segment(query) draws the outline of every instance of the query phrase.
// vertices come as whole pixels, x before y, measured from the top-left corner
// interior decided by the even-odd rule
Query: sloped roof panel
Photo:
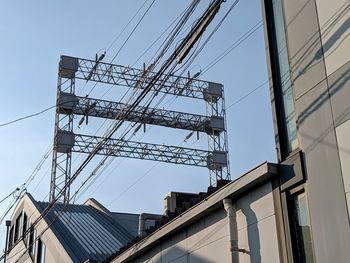
[[[53,209],[52,208],[45,219],[49,225],[53,221],[51,228],[61,243],[66,249],[69,254],[74,254],[74,258],[77,258],[81,263],[89,259],[101,262],[109,256],[132,240],[135,236],[130,233],[115,220],[104,213],[91,206],[83,205],[70,205],[56,204]],[[41,213],[47,206],[49,204],[45,202],[36,202]]]

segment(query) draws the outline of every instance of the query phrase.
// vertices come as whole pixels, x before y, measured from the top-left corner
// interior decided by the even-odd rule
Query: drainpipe
[[[3,263],[6,263],[6,258],[8,251],[8,246],[9,230],[11,223],[11,221],[7,220],[6,223],[6,237],[5,246],[4,255],[4,259]]]
[[[239,258],[238,251],[239,253],[238,244],[238,234],[236,216],[236,209],[232,202],[232,200],[227,198],[223,200],[224,207],[227,213],[228,222],[229,238],[230,242],[231,260],[232,263],[237,263],[239,262]]]
[[[146,227],[145,222],[148,220],[160,220],[162,217],[162,215],[152,214],[145,213],[141,213],[139,216],[139,229],[138,234],[140,238],[142,238],[146,236],[146,232],[145,231]]]

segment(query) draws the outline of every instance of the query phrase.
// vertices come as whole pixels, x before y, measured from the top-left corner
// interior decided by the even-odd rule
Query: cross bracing
[[[124,117],[124,120],[132,122],[162,126],[181,129],[203,132],[212,133],[213,129],[218,130],[220,129],[219,124],[223,130],[223,119],[219,117],[207,116],[163,109],[153,108],[139,106],[134,109],[132,113]],[[110,119],[119,119],[123,116],[122,112],[127,109],[128,105],[123,103],[77,96],[70,93],[60,93],[60,105],[59,109],[60,113],[64,114],[68,112],[75,115],[79,115],[96,117]]]
[[[112,64],[91,60],[73,57],[62,56],[61,59],[59,71],[61,77],[69,78],[73,78],[115,85],[119,86],[134,87],[140,86],[141,89],[144,85],[139,85],[139,80],[144,79],[144,84],[149,83],[156,73],[154,72],[148,72],[147,69],[139,69],[131,67]],[[150,91],[157,91],[162,84],[160,92],[180,96],[190,97],[192,98],[203,99],[206,89],[211,85],[221,85],[216,83],[204,81],[187,77],[182,77],[174,75],[167,76],[163,75],[155,84]]]
[[[98,151],[98,155],[107,155],[117,157],[123,157],[140,159],[158,161],[169,163],[204,167],[208,167],[207,161],[209,152],[204,150],[164,145],[162,144],[156,144],[148,143],[117,139],[109,139]],[[71,152],[86,153],[90,153],[101,139],[100,137],[77,134],[75,134],[75,142]]]

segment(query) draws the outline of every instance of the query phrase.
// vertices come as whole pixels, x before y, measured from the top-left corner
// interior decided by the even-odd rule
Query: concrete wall
[[[154,262],[201,263],[231,262],[229,238],[228,233],[228,222],[225,209],[221,207],[170,237],[166,237],[151,249],[145,252],[132,262]],[[237,221],[239,244],[239,248],[244,249],[246,253],[240,253],[240,263],[251,262],[267,262],[269,263],[280,262],[279,258],[275,218],[271,185],[266,184],[236,200],[237,210]],[[119,262],[117,258],[114,262]]]

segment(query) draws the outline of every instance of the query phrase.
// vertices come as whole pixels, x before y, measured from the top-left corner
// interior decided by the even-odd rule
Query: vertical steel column
[[[62,92],[74,95],[75,91],[75,69],[78,65],[64,65],[62,57],[59,66],[59,74],[57,88],[56,114],[55,119],[55,123],[54,140],[53,151],[52,166],[50,188],[50,202],[60,194],[59,202],[69,203],[70,190],[69,192],[70,187],[65,188],[65,186],[70,179],[71,175],[72,141],[73,136],[73,115],[71,109],[71,105],[74,105],[75,101],[62,101],[61,96]],[[67,138],[71,140],[67,141]]]
[[[214,154],[222,154],[223,158],[225,159],[222,166],[218,165],[213,167],[209,167],[210,186],[216,186],[217,181],[222,179],[227,180],[231,180],[230,176],[228,150],[227,136],[226,119],[224,97],[224,90],[221,84],[212,83],[213,86],[209,85],[209,87],[205,90],[204,94],[204,98],[206,102],[206,106],[207,116],[216,117],[221,117],[223,121],[223,126],[221,131],[213,129],[208,132],[208,151],[213,153],[212,159],[216,159],[215,158]],[[213,160],[214,164],[217,161]]]

